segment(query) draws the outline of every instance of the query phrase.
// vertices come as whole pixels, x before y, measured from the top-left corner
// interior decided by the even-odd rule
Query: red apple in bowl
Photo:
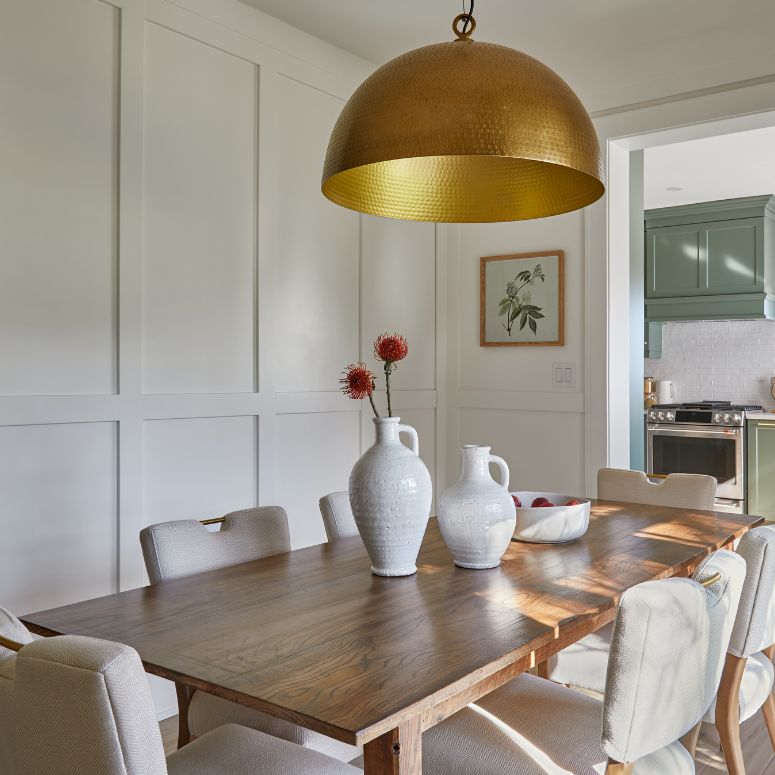
[[[516,507],[519,508],[522,506],[520,499],[515,495],[512,495],[513,500]]]
[[[584,502],[578,499],[574,498],[570,500],[564,505],[569,506],[581,505]]]
[[[545,497],[538,497],[533,500],[531,507],[536,508],[553,507],[555,505]]]

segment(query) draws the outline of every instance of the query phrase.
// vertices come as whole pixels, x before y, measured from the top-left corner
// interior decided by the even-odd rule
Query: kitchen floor
[[[775,775],[775,755],[768,736],[762,715],[757,714],[742,725],[741,735],[747,775]],[[715,728],[705,724],[701,733],[696,760],[697,764],[696,775],[714,775],[727,772]],[[166,754],[169,754],[177,748],[177,716],[165,720],[160,723]]]

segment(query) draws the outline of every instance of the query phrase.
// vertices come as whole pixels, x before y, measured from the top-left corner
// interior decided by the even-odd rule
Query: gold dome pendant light
[[[438,222],[491,222],[538,218],[576,210],[596,201],[604,192],[599,143],[589,115],[571,88],[555,73],[536,59],[508,47],[471,40],[476,24],[471,9],[453,20],[456,41],[422,47],[401,55],[376,70],[358,87],[343,109],[330,138],[323,171],[322,192],[331,201],[359,212],[399,219]]]

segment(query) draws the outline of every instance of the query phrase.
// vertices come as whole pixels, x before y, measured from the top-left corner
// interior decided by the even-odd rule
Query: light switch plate
[[[572,363],[554,363],[552,366],[552,384],[554,387],[567,388],[575,388],[576,384],[576,366]]]

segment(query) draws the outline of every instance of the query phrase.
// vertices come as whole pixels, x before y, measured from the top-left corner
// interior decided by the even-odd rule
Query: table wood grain
[[[416,576],[390,579],[370,575],[368,558],[359,538],[346,539],[150,587],[133,590],[22,617],[27,625],[40,635],[79,634],[127,643],[139,652],[147,671],[258,709],[352,744],[365,744],[366,775],[420,773],[420,732],[613,619],[619,595],[635,584],[651,579],[690,574],[708,553],[726,545],[763,520],[752,516],[594,501],[588,534],[573,543],[560,545],[512,543],[499,569],[465,570],[454,566],[434,520],[430,521],[418,561]]]

